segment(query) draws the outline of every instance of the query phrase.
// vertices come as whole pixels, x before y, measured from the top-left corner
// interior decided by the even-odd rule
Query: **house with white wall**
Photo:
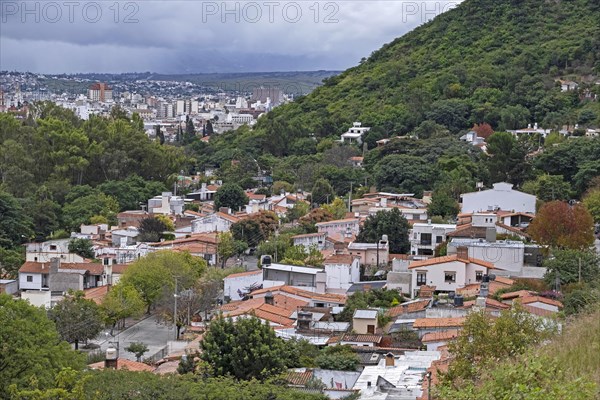
[[[292,236],[292,239],[294,246],[304,246],[307,250],[313,247],[317,248],[319,250],[323,250],[326,246],[326,240],[327,236],[326,232],[319,232],[315,233],[303,234]]]
[[[363,135],[369,131],[371,127],[363,127],[361,122],[354,122],[352,126],[348,130],[348,131],[342,134],[340,141],[343,143],[354,143],[361,144]]]
[[[389,257],[389,243],[385,240],[381,240],[377,243],[367,243],[351,242],[348,246],[348,251],[350,255],[358,257],[361,265],[387,265]]]
[[[360,281],[360,262],[359,258],[348,254],[334,254],[324,259],[323,266],[326,276],[326,291],[333,293],[346,293],[353,283],[356,283]]]
[[[358,235],[360,228],[360,222],[359,218],[344,218],[346,219],[341,219],[324,222],[317,223],[315,224],[319,233],[325,233],[331,237],[350,237],[353,235]]]
[[[248,293],[253,290],[261,289],[263,285],[263,272],[259,268],[258,270],[242,272],[229,275],[223,279],[224,285],[224,297],[230,301],[240,300]]]
[[[513,185],[505,182],[494,183],[492,189],[462,194],[461,197],[462,201],[461,208],[461,213],[469,213],[502,210],[535,214],[536,210],[536,196],[521,192],[513,189]]]
[[[431,287],[435,287],[437,292],[456,292],[456,290],[472,283],[482,282],[483,276],[496,269],[492,263],[478,259],[470,257],[466,254],[466,250],[461,250],[460,254],[456,254],[452,255],[411,262],[408,268],[412,273],[412,280],[411,286],[413,291],[412,295],[416,296],[420,286],[427,285]]]
[[[447,234],[454,231],[456,229],[456,225],[452,224],[434,224],[430,223],[414,223],[409,233],[411,248],[411,254],[417,256],[433,256],[436,247],[447,240]]]
[[[196,219],[192,221],[192,233],[199,233],[222,232],[228,232],[233,224],[239,221],[239,218],[229,214],[220,211],[214,213],[207,216],[201,217]]]
[[[51,240],[39,243],[30,243],[26,244],[26,261],[31,262],[49,263],[54,257],[68,263],[78,263],[85,262],[85,259],[79,255],[69,252],[68,246],[71,239],[60,239],[56,240]]]

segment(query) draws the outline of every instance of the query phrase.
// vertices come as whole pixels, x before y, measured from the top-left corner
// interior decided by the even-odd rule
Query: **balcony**
[[[419,243],[421,245],[429,246],[432,245],[432,240],[430,239],[421,239]]]

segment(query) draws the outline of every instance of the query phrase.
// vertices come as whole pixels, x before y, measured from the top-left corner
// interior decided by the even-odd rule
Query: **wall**
[[[456,254],[458,245],[462,246],[466,245],[470,257],[493,263],[495,267],[500,269],[494,270],[493,274],[502,275],[521,275],[523,270],[525,249],[524,245],[503,245],[503,242],[462,244],[459,242],[451,241],[448,246],[448,254]]]
[[[360,334],[368,334],[368,325],[374,325],[376,330],[378,326],[377,323],[377,319],[371,319],[353,318],[352,323],[352,329],[355,333]]]
[[[244,292],[246,288],[252,285],[257,284],[262,284],[263,280],[262,271],[256,271],[259,273],[234,277],[228,277],[224,278],[224,296],[229,297],[231,301],[240,300],[241,298],[238,293],[238,290]]]
[[[35,290],[42,290],[42,274],[36,273],[19,273],[19,288],[22,290],[32,289]],[[27,282],[27,276],[33,276],[33,282]]]
[[[511,189],[512,185],[503,183],[495,183],[494,189],[477,192],[467,193],[462,195],[462,202],[461,211],[462,213],[486,211],[491,207],[492,209],[497,207],[502,210],[520,212],[526,212],[535,214],[535,206],[536,200],[535,196],[517,191]]]
[[[360,271],[358,265],[358,260],[351,265],[352,266],[341,264],[325,264],[324,268],[327,278],[326,285],[328,289],[342,289],[347,290],[354,282],[358,282],[360,279]]]
[[[50,291],[26,291],[21,293],[21,298],[28,301],[32,305],[38,307],[43,307],[47,308],[47,309],[51,307],[51,295]]]
[[[455,291],[456,289],[465,285],[465,272],[464,263],[455,261],[445,263],[416,268],[412,269],[412,286],[414,290],[418,290],[417,281],[417,273],[420,271],[427,271],[427,285],[436,286],[436,290],[447,291]],[[454,283],[445,283],[445,271],[452,271],[456,272],[456,278]]]

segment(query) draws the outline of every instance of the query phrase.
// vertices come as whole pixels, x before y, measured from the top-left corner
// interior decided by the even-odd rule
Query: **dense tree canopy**
[[[278,374],[284,371],[289,361],[286,356],[285,342],[276,336],[268,324],[264,324],[258,319],[253,317],[239,319],[234,323],[231,318],[224,318],[220,316],[210,324],[201,344],[202,351],[201,358],[209,364],[215,376],[230,375],[238,379],[245,380],[256,379],[263,380]]]
[[[397,208],[387,211],[379,211],[374,215],[370,215],[364,223],[360,230],[357,241],[365,243],[375,243],[381,240],[382,235],[388,235],[389,253],[407,253],[410,249],[410,244],[408,235],[410,227],[406,219]]]
[[[23,300],[14,300],[11,296],[0,294],[0,356],[0,385],[3,389],[0,393],[0,398],[6,398],[8,394],[5,390],[12,384],[16,384],[20,388],[30,388],[32,378],[36,379],[41,389],[53,386],[55,375],[63,368],[70,367],[76,369],[82,369],[84,365],[83,358],[80,354],[72,350],[66,342],[61,340],[53,322],[49,320],[44,310],[33,306]]]
[[[594,232],[593,219],[588,210],[581,204],[577,204],[572,206],[565,202],[553,201],[543,205],[537,214],[536,217],[528,228],[528,232],[536,242],[554,247],[576,249],[588,249],[594,242]]]
[[[229,208],[233,211],[238,211],[240,207],[242,207],[248,203],[248,198],[245,193],[243,189],[236,183],[226,183],[218,189],[215,195],[214,200],[215,209],[218,210],[223,207]]]

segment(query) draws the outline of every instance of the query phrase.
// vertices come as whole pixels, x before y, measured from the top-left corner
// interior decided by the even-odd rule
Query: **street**
[[[167,326],[158,323],[156,317],[153,315],[118,333],[113,337],[106,331],[102,333],[97,339],[92,341],[101,346],[99,350],[104,352],[109,346],[109,342],[118,343],[119,349],[119,357],[132,360],[136,360],[135,354],[126,351],[125,348],[134,342],[140,342],[146,344],[149,350],[143,355],[142,359],[152,356],[161,350],[167,345],[167,341],[171,341],[175,340],[175,332],[172,326]]]

